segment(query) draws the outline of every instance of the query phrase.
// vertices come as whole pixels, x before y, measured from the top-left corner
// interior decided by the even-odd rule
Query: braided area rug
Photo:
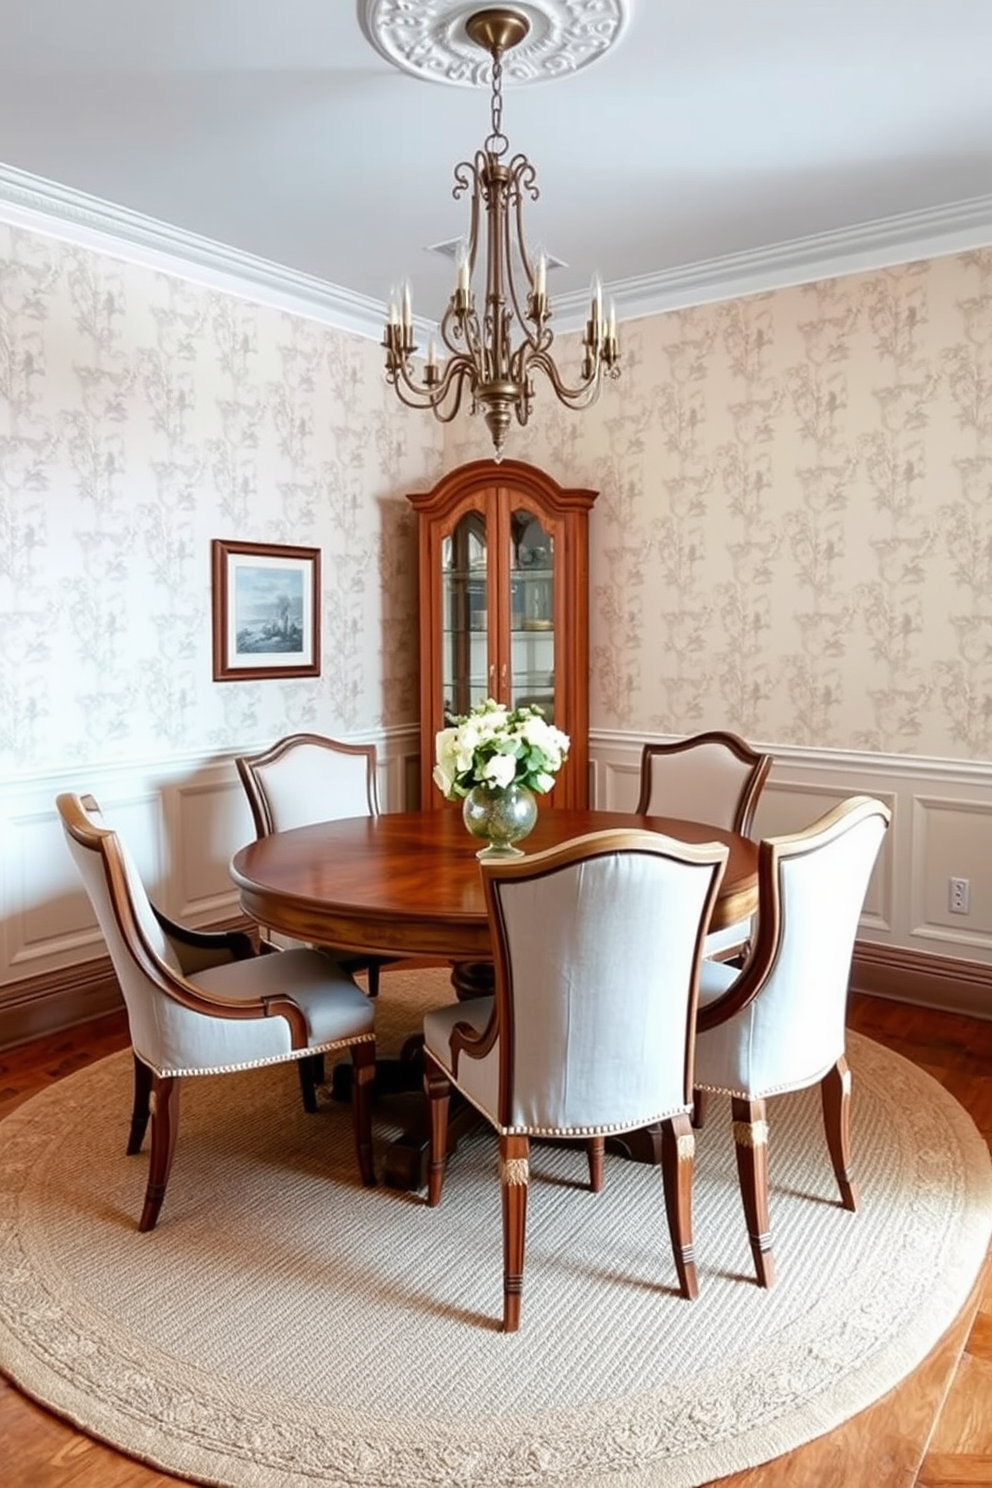
[[[918,1365],[962,1307],[978,1275],[992,1231],[992,1173],[986,1146],[965,1111],[924,1072],[869,1040],[851,1035],[848,1054],[854,1074],[853,1145],[862,1203],[856,1216],[839,1208],[814,1090],[771,1102],[771,1208],[779,1282],[769,1293],[755,1286],[737,1186],[728,1106],[715,1097],[696,1148],[695,1230],[701,1296],[692,1304],[677,1296],[659,1172],[608,1154],[603,1193],[589,1194],[582,1147],[534,1147],[521,1332],[502,1335],[500,1205],[493,1138],[483,1131],[463,1141],[450,1163],[441,1206],[429,1211],[420,1196],[357,1184],[348,1108],[328,1100],[309,1118],[302,1112],[295,1069],[286,1067],[185,1082],[176,1158],[158,1229],[137,1233],[147,1156],[124,1157],[130,1102],[131,1056],[117,1054],[39,1094],[0,1123],[0,1367],[29,1395],[120,1450],[194,1482],[245,1488],[687,1488],[759,1463],[827,1431],[877,1398]],[[377,1010],[380,1048],[397,1048],[428,1007],[450,997],[443,971],[387,973]],[[391,1137],[408,1096],[378,1104],[376,1145]]]

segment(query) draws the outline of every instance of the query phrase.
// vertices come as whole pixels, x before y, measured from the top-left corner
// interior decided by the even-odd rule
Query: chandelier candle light
[[[471,191],[470,229],[458,262],[456,283],[440,324],[440,339],[449,355],[445,362],[439,361],[433,336],[428,343],[422,379],[415,377],[411,359],[419,350],[413,339],[411,293],[408,285],[390,302],[384,334],[387,379],[406,406],[430,410],[445,424],[457,415],[467,386],[473,413],[482,410],[499,462],[513,415],[521,426],[528,422],[534,390],[532,371],[542,370],[562,404],[577,409],[588,407],[598,396],[603,376],[619,377],[619,347],[614,306],[604,315],[601,286],[595,281],[584,335],[581,382],[572,388],[563,382],[552,356],[551,308],[546,288],[547,261],[541,252],[532,263],[523,236],[522,209],[524,193],[537,200],[536,171],[526,156],[519,153],[505,161],[510,143],[501,130],[503,53],[522,41],[531,27],[526,15],[499,7],[474,13],[465,24],[470,39],[492,55],[491,132],[473,162],[463,161],[454,168],[454,198]],[[485,282],[481,316],[472,287],[483,216],[485,220]],[[514,275],[514,251],[526,277],[527,293],[523,297]],[[520,339],[513,345],[514,327]]]
[[[490,698],[467,714],[452,720],[452,725],[436,734],[434,781],[448,800],[463,800],[463,818],[470,833],[487,839],[488,845],[476,854],[481,858],[522,855],[514,843],[528,834],[536,823],[538,809],[533,795],[551,790],[556,775],[569,751],[570,740],[564,733],[545,721],[539,708],[526,705],[512,710]]]

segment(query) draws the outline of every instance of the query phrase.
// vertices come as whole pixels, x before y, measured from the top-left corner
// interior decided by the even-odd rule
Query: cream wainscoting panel
[[[67,852],[54,798],[63,789],[93,794],[109,820],[125,834],[150,892],[163,902],[166,882],[162,869],[161,797],[143,778],[102,780],[92,770],[84,783],[56,782],[51,790],[36,783],[24,805],[8,811],[4,827],[4,846],[6,889],[4,896],[4,972],[7,979],[32,975],[70,962],[103,954],[103,941],[79,878]]]
[[[172,869],[170,880],[174,887],[175,906],[168,912],[181,922],[194,924],[227,918],[238,911],[237,898],[227,869],[233,852],[254,838],[255,833],[247,798],[230,760],[206,767],[189,781],[178,783],[165,793],[166,821],[166,849]]]
[[[953,946],[968,946],[972,955],[992,956],[992,801],[972,795],[960,797],[929,792],[915,797],[912,823],[913,863],[910,909],[913,936],[940,943],[938,948],[945,953]],[[950,880],[954,878],[968,880],[968,908],[966,914],[950,910]]]

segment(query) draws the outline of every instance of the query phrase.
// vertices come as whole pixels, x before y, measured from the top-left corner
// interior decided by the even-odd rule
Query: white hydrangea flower
[[[570,745],[569,737],[543,719],[538,711],[512,708],[491,698],[477,705],[466,715],[436,735],[433,781],[449,800],[464,797],[474,784],[484,784],[494,789],[508,786],[518,781],[541,793],[553,788],[555,774],[561,767]]]
[[[434,782],[446,797],[450,797],[455,778],[460,768],[458,761],[458,728],[451,727],[437,733],[435,743],[435,757],[436,761],[433,773]]]
[[[483,779],[485,783],[502,788],[512,784],[516,776],[517,761],[514,756],[500,753],[491,757],[483,767]]]

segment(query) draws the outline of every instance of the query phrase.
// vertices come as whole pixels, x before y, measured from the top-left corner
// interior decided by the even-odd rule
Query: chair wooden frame
[[[276,829],[269,798],[263,780],[264,767],[276,763],[300,746],[308,746],[347,756],[364,757],[367,815],[376,816],[380,812],[377,751],[374,744],[353,744],[310,732],[301,732],[284,737],[262,753],[235,757],[235,764],[249,803],[257,836],[261,838],[272,834]],[[397,958],[343,955],[338,958],[340,966],[351,972],[361,971],[367,974],[369,996],[378,996],[380,969]]]
[[[736,734],[722,730],[711,730],[670,743],[644,744],[641,755],[639,796],[636,811],[642,814],[650,814],[654,783],[653,763],[656,759],[675,758],[702,748],[720,748],[744,767],[734,808],[727,819],[716,818],[712,824],[732,830],[741,835],[750,836],[757,803],[772,765],[772,756],[755,750]],[[750,922],[743,922],[739,927],[730,927],[712,936],[704,955],[741,964],[751,952]],[[677,814],[666,804],[665,815]]]
[[[710,867],[711,875],[696,937],[692,975],[685,1006],[683,1089],[686,1109],[661,1121],[662,1176],[667,1219],[681,1294],[689,1300],[699,1293],[692,1241],[692,1189],[694,1144],[690,1119],[694,1034],[700,960],[704,937],[726,863],[727,848],[719,844],[689,845],[645,831],[618,829],[594,833],[519,860],[485,862],[482,867],[484,889],[492,934],[495,970],[495,993],[489,1025],[481,1031],[468,1022],[456,1022],[450,1034],[451,1070],[445,1069],[427,1047],[424,1053],[424,1085],[430,1109],[431,1139],[428,1181],[428,1206],[436,1206],[440,1200],[445,1168],[450,1085],[458,1082],[459,1060],[479,1060],[499,1045],[499,1087],[497,1116],[483,1112],[499,1131],[503,1232],[503,1330],[509,1332],[518,1329],[522,1294],[530,1135],[512,1127],[512,1063],[515,1032],[512,963],[507,927],[499,889],[504,881],[532,881],[573,864],[608,854],[643,852]],[[605,1135],[595,1132],[578,1137],[562,1129],[541,1132],[586,1143],[591,1191],[598,1192],[602,1185]]]
[[[640,767],[640,789],[636,813],[648,814],[652,787],[652,761],[657,758],[681,755],[703,746],[719,746],[749,769],[743,780],[732,820],[713,822],[717,826],[723,826],[745,836],[750,836],[756,806],[772,764],[772,756],[755,750],[736,734],[729,731],[710,730],[670,743],[648,743],[643,746]],[[665,815],[675,814],[666,810]]]
[[[247,961],[257,954],[249,936],[239,931],[216,932],[196,931],[175,922],[151,904],[153,914],[179,956],[184,970],[177,972],[161,959],[146,937],[134,903],[117,832],[91,820],[90,813],[99,813],[100,807],[92,796],[63,793],[55,801],[65,829],[77,843],[100,857],[116,924],[126,951],[142,975],[163,996],[208,1018],[240,1020],[282,1017],[288,1025],[292,1056],[298,1066],[305,1108],[315,1111],[314,1070],[322,1054],[300,1054],[310,1046],[307,1019],[302,1007],[287,993],[237,1001],[210,994],[186,977],[229,961]],[[133,1101],[126,1153],[133,1156],[140,1151],[150,1119],[151,1145],[148,1180],[138,1229],[144,1233],[154,1228],[160,1212],[174,1156],[179,1118],[180,1077],[158,1075],[135,1051]],[[349,1047],[354,1068],[352,1114],[357,1157],[363,1183],[375,1184],[372,1151],[370,1090],[375,1071],[375,1043],[372,1035],[340,1040],[340,1047]]]
[[[699,1007],[696,1026],[697,1036],[717,1027],[745,1010],[760,995],[779,960],[783,927],[780,872],[783,862],[817,850],[872,816],[880,817],[886,829],[892,817],[889,808],[873,797],[855,796],[839,804],[803,831],[761,841],[758,848],[759,917],[757,931],[749,960],[727,992]],[[732,1092],[731,1105],[737,1167],[751,1250],[759,1284],[769,1288],[775,1281],[768,1198],[768,1130],[766,1098]],[[850,1152],[851,1073],[843,1053],[819,1080],[826,1143],[844,1209],[854,1212],[858,1203]],[[694,1126],[702,1125],[702,1088],[696,1091]],[[799,1087],[784,1085],[782,1093]]]
[[[258,838],[270,835],[276,830],[273,820],[270,805],[260,774],[265,767],[276,762],[296,748],[306,744],[329,752],[353,756],[364,756],[366,763],[366,775],[367,815],[378,815],[380,811],[377,772],[377,752],[374,744],[351,744],[313,733],[301,732],[286,736],[264,751],[256,754],[235,757],[235,764],[246,793]]]

